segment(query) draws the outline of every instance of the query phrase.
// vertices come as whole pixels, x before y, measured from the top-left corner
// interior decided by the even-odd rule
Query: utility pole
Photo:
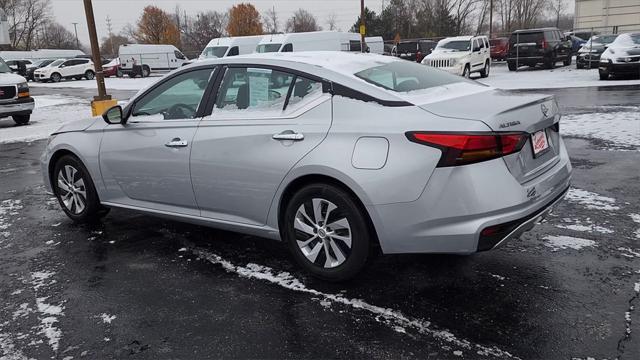
[[[109,15],[107,15],[106,19],[106,23],[108,31],[109,40],[110,54],[113,55],[114,55],[115,52],[113,46],[113,35],[112,28],[111,19]]]
[[[101,115],[105,111],[111,107],[116,105],[117,101],[107,94],[105,85],[98,40],[93,10],[91,0],[83,0],[84,5],[89,36],[91,47],[92,55],[95,71],[95,77],[97,82],[98,94],[91,103],[93,116]]]
[[[365,11],[364,0],[361,0],[360,3],[361,10],[360,19],[360,25],[359,30],[361,37],[361,52],[366,52],[366,45],[365,38],[366,30],[365,15]]]
[[[76,22],[71,23],[74,25],[75,36],[76,40],[76,46],[78,50],[79,48],[79,43],[77,31],[77,27],[78,23]]]
[[[493,27],[493,0],[490,0],[490,6],[489,13],[490,11],[489,18],[489,39],[493,38],[492,37]]]

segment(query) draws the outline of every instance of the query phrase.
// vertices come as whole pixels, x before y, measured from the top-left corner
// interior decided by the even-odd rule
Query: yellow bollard
[[[95,100],[91,101],[92,116],[101,116],[105,111],[114,106],[118,104],[116,99],[110,99],[108,100]]]

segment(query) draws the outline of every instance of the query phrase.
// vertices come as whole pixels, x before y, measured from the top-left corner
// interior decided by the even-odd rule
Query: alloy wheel
[[[323,198],[314,198],[304,203],[299,207],[295,215],[294,226],[296,242],[303,255],[312,263],[323,268],[334,268],[344,263],[351,254],[352,242],[352,236],[351,227],[348,220],[341,210],[333,203]]]
[[[81,176],[76,168],[70,165],[65,165],[58,174],[57,181],[59,191],[58,193],[62,202],[68,211],[76,215],[81,213],[85,210],[87,202],[87,190],[84,180]]]

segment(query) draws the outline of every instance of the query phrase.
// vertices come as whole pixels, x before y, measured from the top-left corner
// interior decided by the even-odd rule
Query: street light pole
[[[77,22],[73,22],[75,23],[71,23],[75,26],[74,27],[76,42],[76,48],[79,49],[79,43],[77,31],[77,27],[78,23]]]
[[[490,0],[490,6],[489,13],[490,11],[489,22],[489,39],[493,38],[492,37],[493,27],[493,0]]]
[[[110,95],[107,94],[105,85],[97,34],[91,0],[83,0],[88,28],[95,73],[95,77],[97,82],[98,94],[92,102],[92,112],[94,116],[99,115],[112,106],[116,105],[117,101],[112,99]]]

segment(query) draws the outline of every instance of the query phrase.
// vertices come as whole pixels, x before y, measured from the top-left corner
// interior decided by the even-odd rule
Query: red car
[[[493,60],[505,60],[507,56],[508,50],[508,38],[495,38],[489,40],[490,44],[490,55]]]
[[[109,62],[108,63],[103,65],[103,71],[104,77],[110,77],[113,76],[120,77],[124,76],[120,68],[120,63],[119,58],[115,58]]]

